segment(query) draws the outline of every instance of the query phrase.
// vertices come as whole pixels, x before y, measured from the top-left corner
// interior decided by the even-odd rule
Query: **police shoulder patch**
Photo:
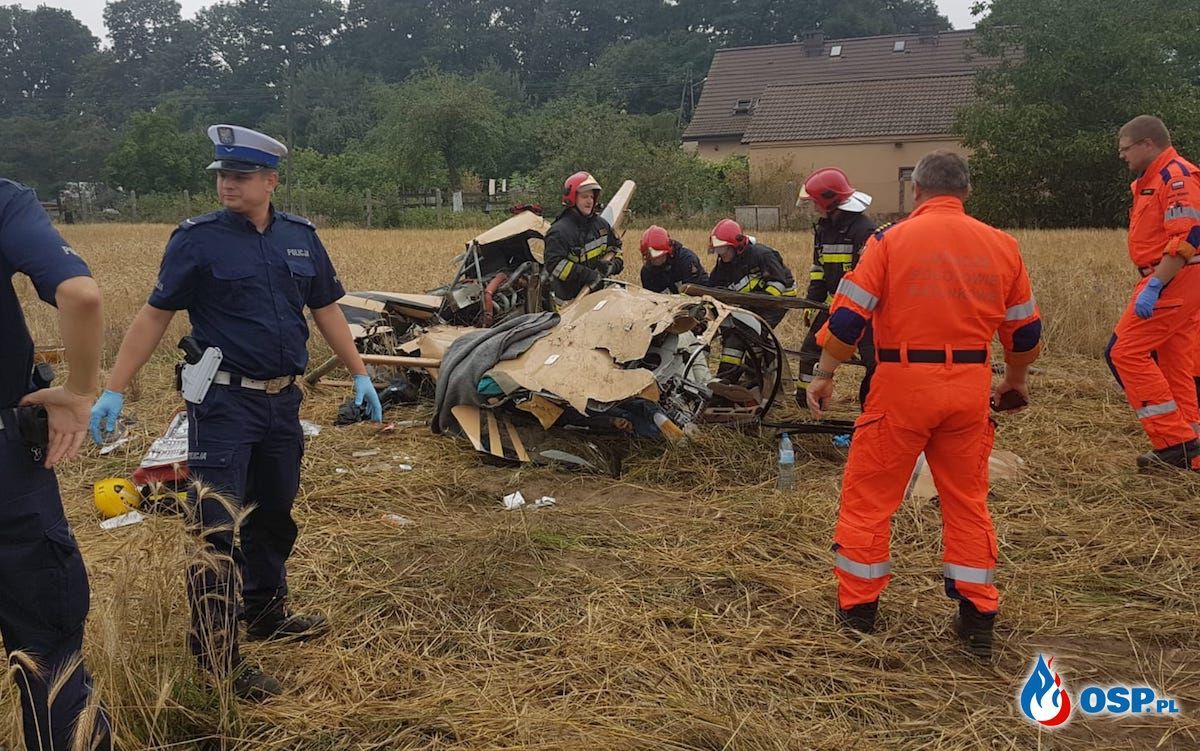
[[[186,219],[178,225],[177,229],[185,231],[189,230],[197,226],[215,221],[219,217],[219,212],[212,212],[207,214]]]
[[[1171,184],[1171,189],[1181,189],[1185,187],[1185,183],[1182,179]]]
[[[279,212],[279,216],[284,219],[291,222],[303,225],[311,229],[316,229],[316,226],[311,221],[304,217],[284,212]]]

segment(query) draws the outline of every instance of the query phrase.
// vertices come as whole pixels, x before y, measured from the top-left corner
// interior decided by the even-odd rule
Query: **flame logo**
[[[1020,705],[1023,712],[1028,718],[1044,726],[1055,727],[1064,724],[1069,717],[1071,710],[1070,697],[1063,686],[1061,677],[1049,669],[1054,657],[1047,658],[1040,654],[1038,660],[1031,671],[1020,695]]]

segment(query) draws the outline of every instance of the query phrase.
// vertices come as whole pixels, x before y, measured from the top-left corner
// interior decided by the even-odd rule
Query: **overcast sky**
[[[20,5],[31,8],[41,5],[70,9],[75,16],[89,26],[98,37],[104,38],[103,15],[104,0],[19,0]],[[955,29],[969,28],[975,26],[969,9],[975,0],[936,0],[936,3],[943,14],[947,16]],[[180,0],[184,16],[190,18],[199,8],[213,4],[213,0]]]

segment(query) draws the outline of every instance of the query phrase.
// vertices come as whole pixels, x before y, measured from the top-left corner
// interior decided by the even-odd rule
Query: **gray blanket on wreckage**
[[[454,341],[446,352],[440,365],[435,394],[435,413],[431,426],[433,433],[441,433],[447,430],[458,431],[458,426],[451,412],[454,407],[465,404],[479,406],[484,403],[476,387],[485,374],[499,362],[518,357],[559,322],[559,315],[550,311],[512,317],[492,328],[467,334]]]

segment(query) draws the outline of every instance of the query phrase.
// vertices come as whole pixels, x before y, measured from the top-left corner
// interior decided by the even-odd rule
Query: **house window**
[[[899,40],[894,42],[893,47],[893,52],[904,52],[906,43],[905,40]]]
[[[736,101],[734,108],[734,114],[746,114],[750,113],[753,103],[752,99],[740,99]]]
[[[842,52],[842,45],[832,45],[830,51],[830,57],[840,57]]]
[[[899,186],[898,205],[900,213],[908,213],[914,201],[912,175],[913,177],[914,167],[900,167],[898,172],[899,182]]]

